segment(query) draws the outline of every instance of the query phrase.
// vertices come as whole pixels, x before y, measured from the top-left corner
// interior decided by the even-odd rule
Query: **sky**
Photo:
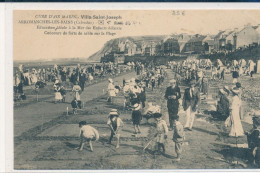
[[[156,35],[170,35],[175,33],[202,34],[216,34],[221,30],[240,28],[249,23],[252,25],[256,25],[260,24],[260,10],[179,10],[180,15],[177,15],[178,10],[173,11],[171,10],[128,10],[120,11],[116,10],[104,11],[96,11],[92,10],[84,11],[38,11],[14,10],[13,31],[13,60],[45,60],[65,58],[87,58],[102,48],[106,42],[112,39],[120,37],[129,36]],[[117,34],[113,36],[109,35],[101,35],[97,36],[91,35],[48,35],[44,34],[44,31],[52,31],[47,29],[37,29],[37,24],[22,24],[20,20],[59,20],[62,15],[69,17],[77,15],[77,19],[66,18],[61,20],[74,21],[94,22],[96,24],[80,24],[38,24],[44,27],[50,26],[55,27],[59,26],[68,28],[64,30],[57,30],[57,32],[69,31],[68,27],[88,26],[92,27],[93,26],[109,27],[113,22],[131,22],[131,25],[123,25],[121,30],[113,31]],[[104,24],[97,23],[99,19],[93,19],[93,16],[108,16],[106,15],[116,17],[121,16],[117,19],[104,19]],[[81,19],[81,15],[87,15],[92,17],[92,19]],[[78,30],[76,29],[72,31],[90,31],[94,32],[94,30]],[[45,18],[50,16],[48,15],[52,15],[52,18]],[[58,18],[53,18],[54,15]]]

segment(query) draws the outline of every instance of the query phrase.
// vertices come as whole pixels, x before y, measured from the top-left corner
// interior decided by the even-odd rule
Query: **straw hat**
[[[133,105],[133,107],[135,110],[139,110],[141,108],[140,104],[137,103]]]
[[[111,109],[110,113],[109,114],[110,117],[112,115],[119,116],[117,109]]]

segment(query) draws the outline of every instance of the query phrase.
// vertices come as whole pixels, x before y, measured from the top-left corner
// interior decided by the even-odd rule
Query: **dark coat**
[[[77,74],[75,73],[76,74],[71,74],[70,82],[74,84],[76,83],[77,79]]]
[[[183,107],[185,111],[187,110],[190,105],[192,110],[192,111],[196,111],[196,108],[200,101],[200,93],[196,87],[191,97],[190,90],[190,88],[188,88],[186,89],[185,90],[183,98]]]
[[[167,106],[168,110],[178,110],[179,105],[179,101],[177,101],[181,98],[181,94],[180,89],[178,86],[175,86],[175,88],[173,88],[170,86],[168,87],[167,87],[164,98],[167,99]],[[176,99],[168,98],[170,96],[176,96]]]

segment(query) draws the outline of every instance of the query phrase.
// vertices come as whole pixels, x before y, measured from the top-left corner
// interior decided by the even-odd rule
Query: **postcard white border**
[[[7,3],[5,4],[0,4],[0,45],[1,69],[0,67],[1,81],[1,113],[0,120],[1,124],[0,129],[1,140],[0,147],[0,152],[5,153],[5,157],[1,158],[0,162],[1,172],[87,172],[86,170],[79,171],[73,170],[60,170],[55,171],[39,170],[32,170],[28,171],[20,170],[13,170],[13,96],[12,98],[13,92],[12,88],[13,78],[12,74],[13,72],[13,25],[13,10],[143,10],[141,9],[150,10],[162,10],[185,9],[207,10],[213,9],[217,9],[221,10],[226,9],[245,9],[252,10],[256,9],[260,10],[260,3]],[[197,170],[111,170],[105,172],[178,172],[252,172],[259,172],[259,170],[246,169],[240,170],[235,170],[225,169],[221,170],[211,169],[203,170],[202,168]],[[104,172],[105,170],[98,171],[90,170],[89,172]]]

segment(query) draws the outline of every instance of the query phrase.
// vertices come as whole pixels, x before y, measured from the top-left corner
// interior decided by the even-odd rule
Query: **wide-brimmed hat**
[[[141,105],[137,103],[132,106],[135,110],[139,110],[141,107],[139,106]]]
[[[119,116],[117,109],[111,109],[110,114],[109,112],[109,116],[114,115],[115,116]]]

